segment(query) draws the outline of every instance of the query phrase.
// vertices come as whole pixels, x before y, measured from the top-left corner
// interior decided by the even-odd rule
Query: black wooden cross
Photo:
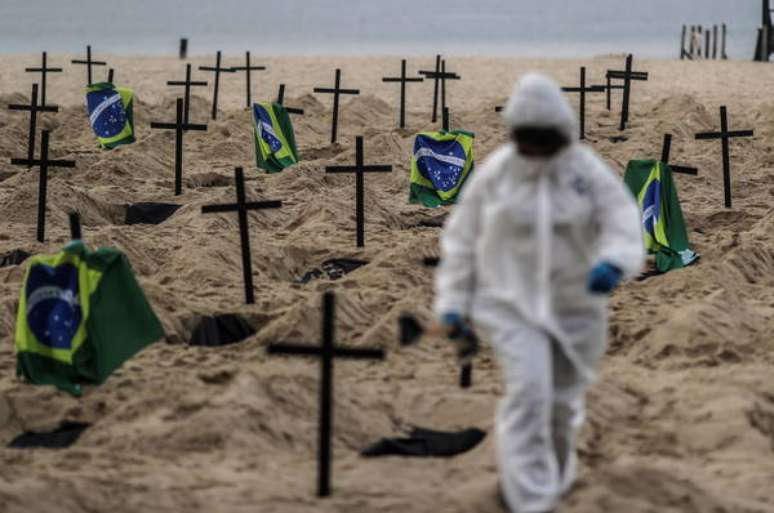
[[[586,93],[604,92],[605,88],[602,86],[586,86],[586,67],[580,67],[580,83],[579,87],[563,87],[562,90],[569,93],[579,93],[580,97],[580,139],[585,140],[585,119]]]
[[[357,136],[355,158],[356,162],[354,166],[332,166],[326,167],[326,173],[355,173],[356,191],[356,231],[357,247],[364,247],[365,241],[364,188],[365,172],[392,172],[392,165],[364,165],[364,159],[363,136]]]
[[[82,240],[82,232],[80,219],[78,211],[73,211],[69,213],[69,224],[70,228],[71,240]]]
[[[754,137],[754,130],[728,131],[728,119],[726,106],[720,106],[721,128],[721,132],[711,132],[699,133],[695,135],[697,140],[706,140],[721,139],[722,143],[722,153],[725,203],[725,208],[731,208],[732,204],[731,191],[731,176],[730,153],[729,143],[731,138],[746,137]]]
[[[214,67],[206,66],[199,66],[198,70],[214,72],[214,87],[212,109],[212,119],[217,120],[217,110],[219,93],[220,73],[233,73],[236,71],[229,67],[221,67],[221,51],[217,51],[216,56],[216,64]]]
[[[176,121],[172,123],[164,122],[151,122],[151,129],[167,129],[176,131],[175,168],[175,195],[180,195],[182,191],[183,146],[183,137],[185,132],[189,130],[203,131],[207,131],[207,125],[184,123],[183,100],[179,97],[176,102]]]
[[[337,346],[335,342],[335,297],[333,292],[329,291],[323,295],[322,340],[320,346],[303,345],[284,343],[272,343],[267,348],[267,353],[275,355],[287,355],[312,356],[320,358],[321,366],[320,401],[319,412],[318,465],[318,482],[317,493],[318,497],[328,497],[331,493],[331,471],[332,449],[331,443],[333,424],[333,381],[334,359],[339,358],[366,360],[383,360],[385,356],[383,348],[352,348]]]
[[[107,82],[111,84],[114,84],[115,76],[114,70],[113,68],[109,68],[107,78]]]
[[[281,104],[289,114],[294,114],[303,115],[305,110],[301,109],[284,106],[285,84],[280,84],[278,93],[277,102],[280,106]]]
[[[314,88],[315,93],[332,94],[334,95],[332,129],[331,143],[335,143],[337,138],[338,118],[339,110],[339,100],[341,94],[354,95],[359,95],[360,91],[357,89],[341,89],[341,73],[340,69],[336,69],[335,74],[335,83],[334,88]]]
[[[230,68],[236,72],[241,71],[246,71],[246,102],[247,108],[252,108],[252,101],[251,94],[252,86],[251,81],[252,71],[260,71],[268,69],[264,66],[251,66],[251,60],[250,53],[248,50],[246,53],[246,64],[243,66],[233,67]]]
[[[648,72],[636,72],[632,71],[632,65],[633,57],[630,53],[626,59],[626,64],[625,71],[616,71],[608,70],[607,75],[608,79],[620,79],[624,80],[623,89],[623,104],[621,116],[620,130],[624,131],[629,120],[629,114],[631,91],[631,81],[648,81]]]
[[[446,62],[438,55],[436,58],[436,71],[420,70],[419,74],[423,75],[425,78],[434,80],[434,94],[433,107],[432,122],[437,122],[438,100],[439,86],[440,84],[441,102],[441,112],[446,103],[446,80],[460,80],[461,76],[451,72],[446,72]]]
[[[406,61],[404,58],[401,62],[401,77],[382,77],[383,82],[400,82],[400,111],[399,124],[400,128],[405,128],[405,114],[406,92],[406,84],[413,82],[422,82],[424,79],[420,77],[414,78],[407,78],[406,73]]]
[[[698,175],[698,169],[696,168],[677,165],[669,164],[671,148],[672,136],[671,134],[665,134],[664,136],[662,150],[661,162],[668,164],[673,172],[695,176]]]
[[[243,278],[246,304],[254,304],[254,295],[252,275],[251,255],[248,220],[248,211],[254,210],[282,208],[282,201],[247,202],[246,198],[244,182],[243,168],[237,166],[235,170],[236,196],[237,202],[232,204],[223,204],[207,205],[202,207],[202,214],[215,213],[237,212],[241,241],[241,249],[243,265]]]
[[[33,83],[31,97],[29,105],[19,104],[14,104],[8,105],[8,110],[25,111],[30,111],[30,119],[28,137],[28,161],[32,162],[34,157],[35,147],[35,140],[37,117],[37,112],[58,112],[58,106],[46,106],[44,105],[38,106],[38,85]]]
[[[58,73],[63,71],[63,69],[58,67],[52,68],[47,67],[47,52],[42,52],[42,62],[40,67],[36,68],[25,68],[25,72],[37,72],[41,73],[41,89],[40,106],[46,106],[47,77],[47,73]]]
[[[93,61],[92,58],[91,46],[89,44],[87,47],[87,56],[86,60],[82,60],[76,59],[71,61],[72,64],[85,65],[87,66],[87,78],[88,82],[87,85],[91,85],[93,83],[92,78],[92,66],[105,66],[108,64],[103,61]]]
[[[205,81],[192,81],[191,76],[191,65],[190,63],[186,65],[186,77],[184,81],[167,81],[168,86],[184,86],[184,124],[189,124],[190,101],[191,93],[191,87],[201,86],[206,87],[209,83]]]
[[[26,166],[39,166],[40,170],[39,178],[38,205],[37,232],[37,240],[42,243],[45,239],[45,221],[47,194],[48,170],[51,167],[56,167],[71,168],[75,167],[75,161],[59,160],[49,160],[49,130],[42,130],[40,159],[21,159],[15,158],[11,160],[11,165]]]

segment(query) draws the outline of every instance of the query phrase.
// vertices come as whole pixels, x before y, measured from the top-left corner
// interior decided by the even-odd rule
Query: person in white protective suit
[[[513,513],[534,513],[551,511],[573,484],[576,468],[575,438],[584,420],[584,396],[606,347],[607,297],[622,279],[636,276],[644,264],[645,254],[638,205],[618,176],[587,146],[576,140],[576,116],[554,81],[539,75],[528,75],[518,84],[503,113],[512,141],[494,152],[469,180],[443,231],[441,263],[436,275],[435,311],[447,333],[463,333],[475,327],[491,344],[503,369],[506,391],[498,410],[496,422],[501,496]]]

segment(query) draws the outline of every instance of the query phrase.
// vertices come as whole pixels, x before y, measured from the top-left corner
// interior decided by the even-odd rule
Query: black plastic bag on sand
[[[203,317],[192,333],[190,344],[200,346],[220,346],[232,344],[239,342],[255,334],[255,331],[245,319],[238,315],[232,314],[223,314],[221,315]]]
[[[485,432],[476,428],[472,428],[456,432],[446,432],[427,429],[415,426],[407,438],[383,438],[360,452],[362,456],[371,457],[397,455],[415,457],[451,457],[468,451],[476,447],[486,436]]]
[[[83,432],[90,426],[90,424],[77,422],[65,421],[54,431],[42,433],[30,432],[23,433],[10,442],[8,447],[21,449],[28,448],[65,448],[69,447],[75,443]]]

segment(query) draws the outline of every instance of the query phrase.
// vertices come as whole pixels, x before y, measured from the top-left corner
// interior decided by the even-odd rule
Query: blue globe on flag
[[[79,301],[78,272],[77,267],[71,264],[65,264],[54,267],[36,263],[30,270],[25,289],[27,308],[26,312],[28,325],[39,342],[54,349],[70,349],[75,335],[79,328],[82,318],[82,313]]]
[[[270,115],[262,106],[255,104],[254,107],[254,115],[256,119],[256,126],[259,132],[261,139],[267,143],[271,149],[272,152],[277,152],[282,148],[282,144],[274,131]]]
[[[112,89],[104,89],[87,93],[87,101],[91,126],[98,137],[107,138],[111,138],[120,134],[123,130],[127,121],[126,114],[120,94]]]

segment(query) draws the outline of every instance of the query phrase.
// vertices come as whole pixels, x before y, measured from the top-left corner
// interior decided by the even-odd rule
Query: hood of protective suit
[[[517,83],[504,111],[503,116],[508,127],[512,129],[521,127],[552,128],[557,130],[565,136],[570,141],[575,141],[578,137],[577,122],[575,113],[562,93],[560,86],[549,77],[539,74],[528,74]]]

